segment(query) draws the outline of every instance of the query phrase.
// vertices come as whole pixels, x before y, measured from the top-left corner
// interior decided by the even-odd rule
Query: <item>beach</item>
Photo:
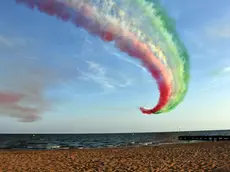
[[[205,142],[201,143],[179,144],[171,144],[155,146],[141,147],[106,148],[96,149],[81,149],[59,150],[0,150],[0,171],[19,171],[44,172],[48,171],[59,172],[98,172],[111,171],[132,172],[136,171],[138,172],[161,171],[189,171],[193,172],[198,171],[224,171],[230,163],[230,142]]]

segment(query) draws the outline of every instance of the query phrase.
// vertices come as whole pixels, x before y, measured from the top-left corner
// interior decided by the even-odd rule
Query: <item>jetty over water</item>
[[[230,136],[218,135],[207,136],[203,135],[201,136],[180,136],[179,135],[178,140],[183,140],[190,141],[194,140],[201,141],[230,141]]]

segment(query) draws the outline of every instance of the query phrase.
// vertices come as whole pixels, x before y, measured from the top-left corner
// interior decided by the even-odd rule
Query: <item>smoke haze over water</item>
[[[0,58],[0,67],[2,71],[0,77],[0,116],[7,116],[17,118],[21,121],[26,122],[30,122],[35,121],[41,118],[41,114],[48,109],[51,103],[51,99],[48,99],[46,95],[46,89],[61,79],[60,76],[58,77],[57,73],[55,74],[54,70],[52,71],[45,67],[40,65],[36,60],[32,60],[21,56],[19,56],[12,58]]]

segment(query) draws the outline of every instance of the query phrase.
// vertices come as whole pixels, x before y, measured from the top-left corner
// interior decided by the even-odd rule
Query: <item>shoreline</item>
[[[23,171],[55,171],[59,172],[67,171],[71,172],[78,171],[82,172],[87,171],[117,171],[115,170],[121,171],[146,172],[151,170],[154,171],[200,171],[204,170],[208,171],[229,165],[230,163],[230,143],[225,141],[218,142],[208,142],[184,144],[185,143],[167,144],[155,146],[128,147],[110,148],[77,149],[61,150],[6,150],[0,149],[0,171],[16,171],[20,169]]]
[[[92,147],[70,147],[56,148],[0,148],[0,151],[33,151],[38,151],[55,150],[86,150],[103,149],[111,149],[122,148],[120,149],[127,148],[136,148],[149,147],[153,147],[167,145],[190,144],[199,143],[203,143],[208,141],[178,141],[176,142],[165,142],[153,144],[138,144],[123,146],[114,146]]]

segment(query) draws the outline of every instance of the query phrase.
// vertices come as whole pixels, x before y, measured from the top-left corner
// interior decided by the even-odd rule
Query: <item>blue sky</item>
[[[138,111],[139,106],[152,107],[157,103],[158,91],[155,82],[151,77],[141,66],[139,61],[134,60],[126,54],[120,52],[111,44],[103,42],[97,38],[90,35],[82,29],[77,28],[70,23],[65,23],[41,13],[27,9],[23,6],[17,5],[11,0],[3,0],[0,6],[0,89],[26,87],[35,82],[34,76],[28,70],[35,67],[40,69],[39,73],[42,81],[35,85],[38,90],[42,90],[51,105],[48,110],[41,114],[42,119],[31,123],[18,122],[17,118],[12,118],[2,113],[0,117],[0,132],[72,132],[76,133],[101,132],[141,132],[150,131],[154,132],[178,130],[178,126],[182,130],[221,129],[228,129],[230,120],[229,113],[229,107],[230,93],[229,89],[230,77],[230,12],[230,1],[224,0],[217,4],[215,0],[204,0],[199,3],[187,0],[164,0],[163,3],[169,13],[176,21],[178,31],[190,54],[191,66],[191,80],[188,93],[184,101],[173,111],[160,115],[144,116]]]

